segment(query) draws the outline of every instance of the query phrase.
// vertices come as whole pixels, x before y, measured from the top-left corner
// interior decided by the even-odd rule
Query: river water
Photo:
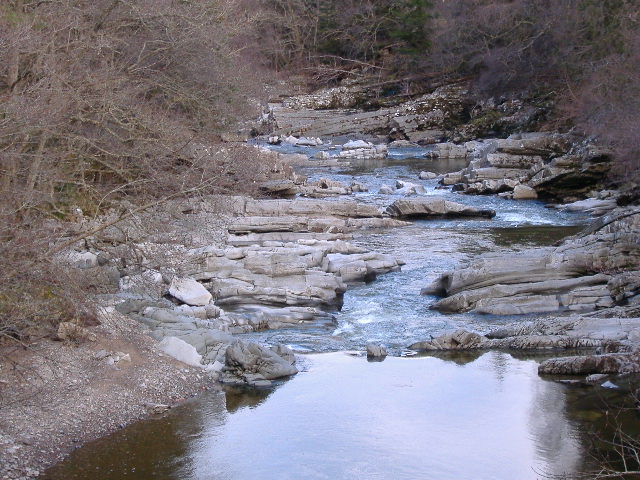
[[[602,398],[618,393],[600,388],[577,394],[576,388],[538,377],[537,366],[542,357],[517,357],[505,352],[420,356],[406,350],[411,343],[460,327],[485,332],[498,325],[521,319],[463,314],[443,315],[428,308],[435,298],[419,295],[420,289],[467,257],[488,251],[514,251],[549,245],[580,229],[589,218],[545,208],[539,201],[516,202],[496,197],[470,197],[436,189],[436,182],[416,179],[421,169],[441,173],[462,169],[465,163],[425,160],[418,149],[391,149],[387,160],[352,162],[352,166],[330,169],[309,167],[302,172],[312,180],[322,177],[349,183],[355,179],[369,187],[369,192],[355,194],[359,200],[386,207],[397,197],[376,194],[382,184],[394,185],[397,178],[424,185],[428,195],[441,195],[461,203],[497,210],[493,220],[419,221],[397,230],[359,233],[352,241],[373,250],[393,255],[405,261],[402,271],[383,275],[370,284],[350,287],[334,323],[242,335],[247,340],[286,344],[298,353],[300,373],[272,390],[210,392],[174,410],[162,419],[137,423],[112,436],[77,450],[69,459],[47,472],[47,479],[225,479],[533,479],[581,471],[589,467],[588,433],[601,418]],[[368,362],[361,352],[369,341],[384,344],[392,355],[382,362]],[[597,431],[605,437],[608,426],[601,421]],[[303,149],[308,155],[318,149]],[[295,147],[279,147],[290,152]]]

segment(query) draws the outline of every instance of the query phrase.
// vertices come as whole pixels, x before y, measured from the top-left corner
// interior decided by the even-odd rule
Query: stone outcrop
[[[430,93],[417,96],[407,101],[405,96],[388,96],[385,91],[394,86],[385,81],[385,84],[369,85],[350,84],[321,90],[309,95],[300,95],[270,102],[268,118],[276,134],[287,135],[337,136],[351,134],[364,134],[383,135],[392,140],[407,140],[415,143],[430,144],[450,140],[458,142],[530,130],[544,114],[544,107],[529,105],[521,99],[496,101],[476,98],[466,83],[440,86]],[[396,88],[405,86],[398,83]]]
[[[636,209],[616,210],[592,227],[592,231],[569,239],[559,246],[538,249],[522,253],[499,254],[493,253],[480,256],[452,271],[445,273],[429,286],[422,290],[422,294],[443,296],[431,307],[442,311],[455,312],[473,311],[498,315],[526,314],[567,310],[588,311],[611,306],[620,301],[632,303],[637,301],[637,266],[640,262],[640,211]]]
[[[563,211],[574,212],[584,212],[589,213],[594,216],[600,216],[610,212],[617,207],[617,203],[616,198],[609,197],[607,198],[590,198],[569,203],[568,204],[552,205],[552,207]],[[601,192],[601,195],[606,194],[611,192]]]
[[[367,159],[380,159],[385,157],[387,153],[387,146],[384,144],[378,144],[378,145],[362,140],[354,140],[343,145],[341,151],[336,155],[340,159],[358,159],[362,160]]]
[[[447,132],[451,126],[463,122],[465,118],[465,111],[468,101],[468,87],[464,85],[443,86],[430,93],[396,106],[365,111],[353,110],[358,95],[334,90],[325,95],[292,97],[278,104],[274,103],[270,104],[271,115],[275,122],[275,133],[283,135],[291,134],[320,137],[352,134],[377,135],[384,135],[394,139],[405,138],[413,142],[434,143],[447,136]],[[323,106],[321,110],[316,109],[318,105]]]
[[[225,357],[225,365],[221,372],[220,380],[224,383],[228,384],[264,387],[272,385],[274,380],[280,379],[299,373],[294,365],[295,357],[289,349],[281,345],[272,349],[250,342],[245,342],[238,340],[232,343],[226,350]]]
[[[422,351],[476,350],[495,349],[524,350],[530,351],[572,349],[586,349],[597,350],[593,353],[569,357],[554,358],[543,361],[538,368],[540,374],[566,375],[616,374],[640,373],[640,353],[636,350],[640,336],[640,319],[638,309],[612,309],[610,314],[601,316],[585,315],[555,318],[539,321],[514,324],[489,333],[485,336],[474,332],[460,330],[413,344],[409,348]]]
[[[563,375],[580,375],[603,374],[627,374],[640,372],[640,353],[622,353],[618,354],[586,355],[567,357],[555,358],[544,361],[539,366],[538,371],[540,374]]]
[[[237,206],[237,217],[228,228],[229,232],[236,236],[240,236],[254,233],[263,234],[280,232],[284,233],[343,234],[365,229],[397,227],[407,224],[395,219],[383,217],[383,213],[373,205],[361,203],[350,199],[329,202],[312,199],[297,199],[293,200],[240,200]],[[313,238],[320,238],[316,234]]]
[[[443,159],[462,158],[466,158],[469,152],[468,148],[464,145],[458,145],[450,142],[436,143],[431,150],[425,154],[425,158],[434,159]]]
[[[449,218],[470,217],[491,218],[495,215],[495,211],[486,209],[478,209],[455,202],[449,201],[441,197],[433,196],[423,196],[425,197],[408,198],[397,200],[386,209],[387,214],[393,217],[418,219],[416,218]]]
[[[218,305],[263,304],[273,306],[294,306],[328,308],[340,308],[346,284],[369,281],[379,274],[399,269],[398,261],[388,256],[371,252],[362,253],[360,249],[343,242],[302,242],[224,249],[208,248],[191,251],[193,268],[191,276],[209,284]]]
[[[588,144],[572,150],[563,155],[553,159],[533,174],[527,183],[537,191],[540,196],[548,198],[556,198],[564,200],[584,198],[592,190],[597,189],[608,173],[611,167],[611,152],[595,145]]]
[[[302,197],[323,198],[351,194],[354,190],[351,185],[346,185],[340,182],[322,178],[313,182],[306,182],[302,185],[298,187],[298,192]]]
[[[515,323],[490,332],[484,335],[464,330],[459,330],[431,339],[414,343],[409,348],[416,350],[431,351],[500,349],[519,350],[549,350],[587,348],[598,348],[623,352],[631,350],[640,339],[640,320],[637,309],[623,308],[618,307],[611,310],[611,315],[597,314],[583,314],[532,321]]]
[[[238,347],[228,353],[235,334],[295,326],[335,324],[333,312],[341,307],[343,295],[349,285],[372,281],[377,275],[400,269],[402,262],[388,255],[368,251],[349,242],[350,233],[356,230],[408,224],[400,220],[387,217],[376,206],[349,199],[324,200],[297,198],[293,200],[277,199],[256,200],[243,197],[225,197],[221,203],[193,202],[178,207],[166,216],[184,218],[184,211],[199,219],[194,224],[207,228],[206,220],[216,219],[220,212],[225,212],[226,237],[219,236],[211,243],[204,234],[198,241],[205,244],[191,249],[170,243],[171,247],[161,251],[176,264],[163,264],[162,270],[135,271],[120,279],[125,294],[114,307],[119,311],[134,318],[149,328],[151,336],[166,345],[168,353],[192,364],[202,365],[210,373],[233,383],[251,385],[266,385],[281,374],[291,375],[291,363],[286,369],[278,358],[285,357],[285,363],[293,357],[283,349],[266,354],[260,346]],[[237,350],[249,359],[245,361],[231,354]],[[264,357],[267,367],[255,367]],[[149,244],[158,249],[161,244]]]
[[[461,156],[465,152],[470,161],[469,166],[463,170],[444,175],[441,181],[443,185],[461,184],[456,190],[471,194],[490,194],[514,192],[513,199],[533,199],[538,197],[550,199],[573,200],[584,198],[599,189],[610,168],[610,152],[592,144],[578,144],[576,139],[568,135],[554,133],[534,132],[525,134],[514,134],[504,139],[492,139],[468,142],[463,145],[442,144],[435,147],[432,155],[439,157],[447,157],[447,152],[452,151]]]

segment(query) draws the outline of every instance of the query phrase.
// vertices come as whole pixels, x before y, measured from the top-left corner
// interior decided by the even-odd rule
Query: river
[[[442,173],[465,167],[461,162],[425,160],[421,149],[391,149],[386,160],[352,162],[351,166],[328,169],[308,167],[301,172],[313,180],[322,177],[349,183],[355,179],[370,189],[355,196],[360,200],[382,206],[392,203],[393,196],[377,194],[380,187],[400,179],[423,184],[428,195],[441,195],[465,204],[497,210],[493,220],[420,221],[392,231],[364,232],[355,236],[354,243],[403,259],[402,271],[384,275],[369,284],[349,288],[341,312],[335,312],[335,321],[300,328],[266,331],[241,336],[246,339],[270,344],[285,343],[299,354],[299,374],[271,390],[210,392],[184,404],[161,419],[137,423],[107,438],[81,448],[45,475],[46,479],[222,479],[226,480],[265,479],[533,479],[579,472],[590,467],[588,442],[595,424],[602,437],[610,434],[602,415],[602,401],[612,402],[618,391],[602,389],[582,390],[537,376],[539,356],[531,358],[500,352],[430,356],[421,356],[407,350],[409,344],[460,327],[485,332],[498,325],[519,319],[470,314],[443,315],[428,308],[435,298],[419,295],[420,289],[464,259],[486,251],[515,251],[554,243],[588,223],[588,218],[551,209],[536,201],[517,202],[496,197],[464,196],[438,189],[435,181],[418,181],[417,176],[422,169]],[[385,344],[391,356],[381,362],[370,362],[360,353],[369,342]],[[280,150],[313,153],[318,149],[281,146]]]

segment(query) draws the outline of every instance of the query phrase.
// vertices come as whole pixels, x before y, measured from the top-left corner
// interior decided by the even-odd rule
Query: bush
[[[181,2],[170,0],[109,0],[55,1],[15,0],[0,4],[0,153],[2,157],[0,186],[0,235],[2,262],[0,269],[0,331],[3,336],[18,336],[37,331],[39,327],[53,327],[62,319],[88,319],[87,290],[78,271],[69,272],[50,256],[60,243],[78,208],[89,218],[112,208],[119,210],[124,199],[135,208],[183,194],[253,192],[255,181],[267,172],[245,149],[231,149],[225,152],[212,145],[240,118],[260,113],[259,104],[250,99],[262,97],[261,71],[250,60],[255,38],[253,26],[260,11],[243,1]]]

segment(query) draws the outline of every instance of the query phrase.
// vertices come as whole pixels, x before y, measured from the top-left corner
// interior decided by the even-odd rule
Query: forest
[[[90,218],[114,209],[124,213],[177,196],[214,193],[253,193],[247,175],[266,175],[242,146],[201,151],[198,147],[216,145],[242,121],[258,118],[274,88],[310,90],[343,82],[377,83],[389,81],[403,86],[406,96],[422,94],[434,85],[466,79],[482,97],[520,96],[551,99],[553,111],[544,128],[575,131],[595,139],[614,150],[617,166],[612,175],[627,182],[637,182],[640,145],[640,10],[637,0],[343,0],[216,0],[203,2],[183,0],[4,0],[0,6],[0,235],[3,261],[0,267],[0,336],[14,338],[64,318],[90,316],[82,298],[81,279],[62,273],[51,260],[66,222],[79,211]]]

